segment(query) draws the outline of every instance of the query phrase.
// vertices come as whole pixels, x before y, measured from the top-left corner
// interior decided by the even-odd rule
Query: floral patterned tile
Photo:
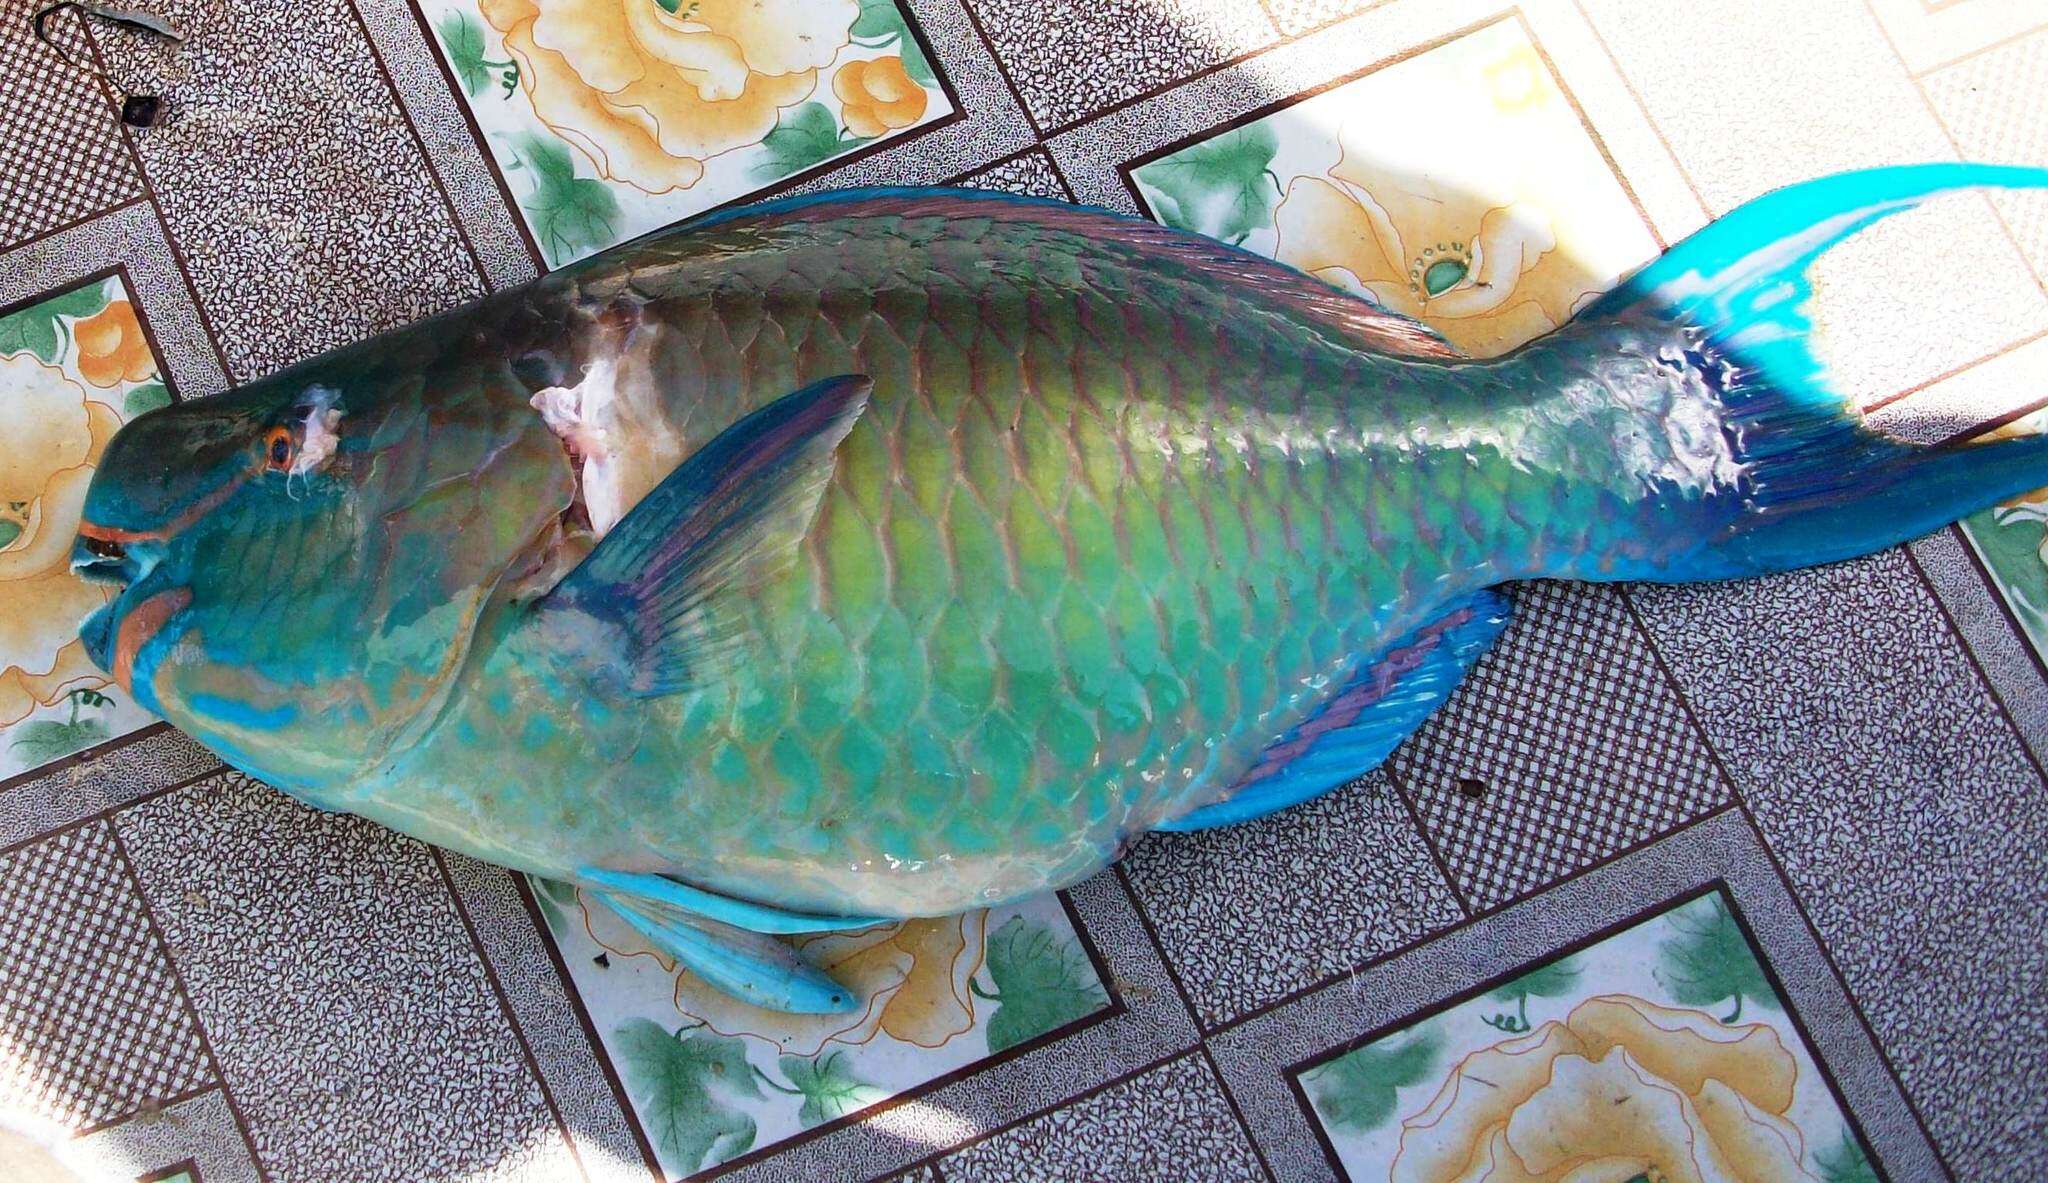
[[[1143,211],[1170,225],[1211,235],[1286,262],[1401,313],[1421,318],[1471,354],[1496,355],[1548,331],[1658,250],[1655,238],[1523,24],[1507,17],[1396,63],[1149,154],[1125,167],[1126,180]]]
[[[125,697],[87,657],[77,634],[78,622],[107,599],[109,593],[70,574],[70,552],[96,457],[125,421],[172,399],[125,281],[118,273],[96,276],[65,291],[44,297],[0,314],[0,599],[8,608],[0,617],[0,783],[143,727],[155,717]]]
[[[2013,498],[1961,520],[1961,530],[2038,661],[2048,668],[2048,487]],[[2013,433],[2048,431],[2048,410],[2025,416],[2004,430]]]
[[[556,267],[642,233],[762,190],[834,158],[945,118],[957,110],[899,0],[422,0],[435,39],[548,267]]]
[[[632,1112],[662,1169],[672,1178],[685,1178],[843,1120],[1111,1009],[1104,972],[1057,895],[957,916],[796,939],[805,956],[869,998],[867,1009],[852,1015],[802,1016],[763,1011],[715,991],[659,954],[604,907],[571,886],[528,879],[572,984],[626,1090]]]
[[[1773,1179],[1803,1183],[1876,1183],[1870,1158],[1724,889],[1715,888],[1571,953],[1535,965],[1489,989],[1297,1070],[1293,1076],[1334,1161],[1349,1179],[1599,1179],[1627,1183],[1709,1178]]]

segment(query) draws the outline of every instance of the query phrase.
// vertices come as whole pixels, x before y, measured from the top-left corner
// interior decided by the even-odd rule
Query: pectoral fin
[[[1496,591],[1482,591],[1371,659],[1313,714],[1268,746],[1254,765],[1221,799],[1160,824],[1157,829],[1180,832],[1206,829],[1258,818],[1320,795],[1375,768],[1446,699],[1507,624],[1510,602]]]
[[[690,687],[732,647],[744,594],[786,566],[812,523],[833,470],[833,454],[866,407],[872,383],[864,376],[848,375],[821,381],[760,408],[738,421],[690,456],[621,519],[579,566],[534,607],[546,626],[598,677],[619,679],[628,692],[643,696],[665,695]]]
[[[596,888],[595,894],[650,943],[715,988],[763,1009],[805,1014],[847,1013],[858,1010],[864,1003],[855,992],[803,960],[793,948],[773,937],[705,919],[652,899]]]
[[[800,913],[709,892],[661,875],[611,871],[587,866],[576,871],[579,879],[610,891],[649,900],[713,921],[763,934],[801,934],[862,929],[892,922],[887,917],[835,916]]]

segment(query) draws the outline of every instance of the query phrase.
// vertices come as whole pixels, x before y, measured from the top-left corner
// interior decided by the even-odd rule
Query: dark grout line
[[[214,326],[201,298],[188,261],[171,228],[134,138],[134,129],[125,123],[121,125],[122,140],[167,249],[182,280],[196,320],[219,365],[223,381],[230,387],[237,385],[238,377],[222,347],[219,333]],[[103,79],[111,77],[104,60],[96,30],[80,18],[82,30],[95,64]]]
[[[1254,1129],[1246,1117],[1235,1095],[1220,1069],[1205,1039],[1199,1045],[1199,1049],[1210,1071],[1232,1114],[1244,1135],[1269,1183],[1276,1183],[1277,1179]]]
[[[425,844],[451,902],[507,1026],[513,1035],[540,1091],[543,1100],[579,1172],[587,1183],[589,1176],[579,1150],[544,1074],[541,1069],[489,955],[482,943],[470,912],[454,882],[441,848],[431,844]]]
[[[0,253],[13,253],[77,229],[144,202],[146,198],[140,191],[140,181],[138,176],[138,191],[135,196],[126,198],[106,207],[37,232],[13,243],[0,244]]]
[[[1766,835],[1745,803],[1737,802],[1736,807],[1764,855],[1765,862],[1782,885],[1809,937],[1848,1004],[1852,1014],[1905,1105],[1917,1128],[1944,1172],[1953,1180],[1956,1176],[1939,1141],[1934,1137],[1911,1092],[1906,1086],[1883,1042],[1878,1037],[1858,997],[1851,987]]]
[[[1935,607],[1945,627],[1966,658],[1980,686],[1990,699],[1999,717],[2010,731],[2044,787],[2048,789],[2048,772],[2029,744],[1996,684],[1989,676],[1974,649],[1917,557],[1909,547],[1900,547],[1901,553]],[[2000,595],[1994,587],[1991,594]]]
[[[371,59],[386,87],[389,99],[404,123],[418,153],[423,167],[439,196],[478,280],[480,295],[488,295],[493,290],[490,277],[471,239],[461,214],[454,202],[406,102],[355,1],[350,0],[344,6],[353,20]],[[425,48],[431,57],[438,54],[430,40]]]
[[[129,886],[144,914],[147,926],[202,1050],[211,1068],[224,1102],[248,1150],[250,1161],[262,1183],[269,1183],[270,1173],[258,1154],[248,1121],[235,1099],[205,1026],[198,1013],[181,970],[163,933],[126,845],[113,819],[104,819],[108,834]]]

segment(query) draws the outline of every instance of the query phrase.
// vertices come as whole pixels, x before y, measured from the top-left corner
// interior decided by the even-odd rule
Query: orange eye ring
[[[290,429],[283,426],[269,428],[264,437],[263,454],[265,465],[271,471],[283,472],[289,469],[297,453],[297,443]]]

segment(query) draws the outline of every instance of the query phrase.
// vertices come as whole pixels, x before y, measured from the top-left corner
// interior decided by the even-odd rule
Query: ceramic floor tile
[[[673,1177],[689,1177],[741,1156],[757,1159],[783,1141],[850,1119],[938,1079],[958,1077],[977,1062],[1051,1039],[1111,1007],[1102,972],[1057,896],[1044,896],[1019,905],[800,940],[804,955],[869,1000],[863,1011],[841,1015],[783,1015],[738,1002],[667,960],[587,892],[535,879],[534,891],[572,985],[626,1088],[639,1128],[663,1168]]]
[[[558,1179],[574,1172],[562,1132],[492,990],[427,847],[358,819],[318,813],[238,774],[226,774],[126,809],[115,821],[229,1087],[240,1104],[260,1164],[275,1183],[338,1179]]]
[[[1931,73],[1921,83],[1964,158],[2048,167],[2048,106],[2037,100],[2048,91],[2048,28]],[[2038,275],[2048,281],[2048,195],[2036,193],[1997,194],[1993,198]]]
[[[2048,983],[2038,935],[2048,924],[2048,896],[2018,886],[2048,881],[2048,789],[1905,553],[1896,552],[1794,575],[1710,587],[1638,589],[1642,615],[1869,1019],[1960,1178],[2020,1180],[2034,1173],[2005,1154],[2017,1136],[2042,1145],[2048,1118],[2037,1102],[2048,1088],[2048,1021],[2033,1003]]]
[[[1072,200],[1052,161],[1042,148],[1034,150],[961,178],[959,184],[976,188],[998,189],[1020,194],[1057,200]]]
[[[1049,1114],[1000,1133],[939,1161],[939,1173],[950,1183],[1011,1183],[1058,1178],[1120,1183],[1170,1178],[1188,1183],[1220,1183],[1266,1179],[1266,1175],[1212,1070],[1198,1053],[1190,1053]]]
[[[0,785],[17,781],[89,749],[101,749],[156,722],[156,718],[93,666],[77,633],[79,619],[113,598],[110,590],[71,573],[69,540],[77,533],[86,485],[109,438],[128,420],[173,400],[142,317],[121,273],[99,276],[0,311],[0,459],[7,471],[0,502],[0,548],[21,556],[0,567],[0,595],[6,595],[15,619],[0,647]]]
[[[906,8],[889,0],[784,6],[764,21],[744,6],[716,4],[661,14],[608,40],[567,41],[554,22],[577,20],[533,7],[460,0],[424,0],[420,7],[542,259],[551,268],[694,214],[735,201],[858,150],[863,152],[951,117],[957,109]]]
[[[90,73],[64,61],[56,49],[35,39],[28,21],[31,5],[10,5],[0,27],[0,250],[142,195],[140,182],[122,139],[116,109]],[[90,63],[91,53],[75,13],[66,11],[46,25],[57,45],[76,59]]]
[[[1260,0],[1282,33],[1297,35],[1369,8],[1386,0]]]
[[[1729,794],[1702,739],[1617,589],[1543,582],[1515,586],[1515,613],[1506,631],[1444,708],[1396,751],[1389,764],[1470,905],[1487,908],[1571,873],[1725,804]]]
[[[112,1179],[142,1183],[261,1183],[261,1178],[225,1093],[215,1088],[190,1099],[115,1125],[73,1142],[66,1148],[68,1159],[80,1166],[87,1180]],[[44,1183],[35,1179],[21,1183]]]
[[[1328,1150],[1352,1180],[1423,1177],[1488,1154],[1502,1175],[1532,1177],[1557,1169],[1557,1145],[1527,1134],[1561,1112],[1583,1115],[1564,1127],[1579,1148],[1618,1131],[1598,1118],[1602,1110],[1627,1113],[1627,1152],[1657,1162],[1711,1162],[1760,1179],[1868,1179],[1872,1154],[1852,1124],[1726,892],[1713,889],[1565,955],[1524,966],[1490,989],[1312,1061],[1292,1071]]]
[[[1385,773],[1376,773],[1307,804],[1255,822],[1194,834],[1148,836],[1133,847],[1123,864],[1130,882],[1199,1018],[1211,1027],[1458,922],[1464,914]]]
[[[8,1051],[0,1060],[0,1109],[76,1130],[105,1123],[212,1083],[214,1075],[171,966],[167,963],[106,823],[95,822],[0,858],[0,1042]]]
[[[1027,0],[971,0],[974,12],[1037,124],[1044,130],[1066,125],[1109,106],[1158,89],[1273,41],[1279,33],[1260,6],[1238,0],[1102,0],[1096,3],[1066,3],[1053,7]]]
[[[321,0],[287,7],[243,4],[230,0],[177,0],[157,6],[158,15],[198,34],[178,48],[117,31],[100,38],[111,68],[131,87],[175,96],[162,123],[134,141],[170,235],[236,380],[246,380],[377,331],[423,318],[483,294],[478,267],[347,0]]]

